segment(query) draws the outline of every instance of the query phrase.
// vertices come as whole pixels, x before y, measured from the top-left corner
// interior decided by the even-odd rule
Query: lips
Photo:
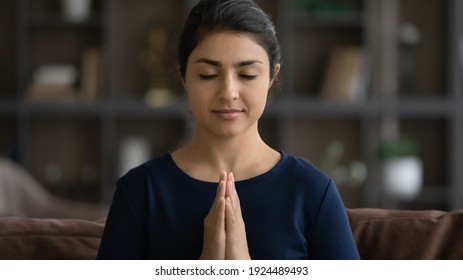
[[[216,110],[212,110],[213,114],[214,113],[221,118],[225,120],[233,120],[239,117],[244,111],[245,110],[235,109],[218,109]]]

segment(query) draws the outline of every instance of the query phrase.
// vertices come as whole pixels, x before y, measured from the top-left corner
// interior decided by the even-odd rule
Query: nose
[[[239,97],[239,90],[238,81],[231,75],[226,75],[222,80],[222,82],[219,91],[219,99],[225,101],[233,101],[238,99]]]

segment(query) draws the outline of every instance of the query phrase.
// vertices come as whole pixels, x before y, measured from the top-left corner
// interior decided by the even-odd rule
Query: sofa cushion
[[[458,210],[447,212],[434,210],[420,211],[373,209],[363,208],[365,209],[348,209],[348,213],[352,228],[359,250],[362,259],[463,259],[463,210]]]
[[[41,259],[53,260],[58,259],[94,259],[96,256],[104,226],[104,220],[92,221],[73,219],[39,219],[12,217],[1,217],[0,222],[0,259],[28,259],[32,260]]]

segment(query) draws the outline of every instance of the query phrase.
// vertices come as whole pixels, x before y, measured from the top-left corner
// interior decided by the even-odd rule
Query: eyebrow
[[[219,67],[223,65],[221,62],[214,60],[206,58],[199,58],[199,59],[193,62],[194,63],[204,63],[217,67]],[[263,64],[263,62],[259,60],[244,60],[246,61],[241,61],[233,65],[236,68],[247,66],[258,63],[259,64]]]

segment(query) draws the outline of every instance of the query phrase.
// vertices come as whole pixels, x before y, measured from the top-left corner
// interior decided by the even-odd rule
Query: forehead
[[[215,31],[217,32],[212,32],[205,35],[201,42],[198,44],[190,55],[189,62],[193,61],[199,58],[208,58],[224,62],[229,61],[233,61],[257,59],[261,60],[263,63],[268,64],[269,60],[268,56],[264,48],[258,44],[252,35],[246,33],[242,33],[226,31]]]

